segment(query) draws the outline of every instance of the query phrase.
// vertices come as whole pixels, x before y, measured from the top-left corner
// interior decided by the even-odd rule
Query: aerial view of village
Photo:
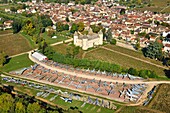
[[[0,0],[0,113],[170,113],[170,0]]]

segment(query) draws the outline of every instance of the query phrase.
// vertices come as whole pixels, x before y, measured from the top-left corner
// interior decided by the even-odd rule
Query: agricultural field
[[[113,50],[118,51],[122,53],[130,55],[134,57],[139,58],[143,60],[148,61],[155,64],[162,66],[163,66],[162,63],[162,62],[154,60],[154,59],[147,58],[143,55],[142,51],[136,51],[128,49],[118,46],[108,44],[108,45],[105,46],[105,47]]]
[[[1,39],[0,44],[0,51],[4,51],[7,55],[12,56],[10,55],[15,55],[20,53],[29,51],[33,48],[31,46],[25,37],[21,36],[23,35],[17,34],[10,34],[6,35],[8,34],[5,34],[1,35],[0,36],[0,41]],[[3,31],[2,31],[3,34],[5,32]],[[0,33],[1,34],[1,31]]]
[[[167,113],[169,113],[170,109],[170,84],[161,84],[158,90],[156,95],[149,105],[148,106],[149,108],[161,111]]]
[[[110,51],[106,50],[102,48],[99,48],[94,51],[90,52],[88,52],[85,56],[85,58],[93,60],[96,59],[94,60],[99,60],[106,61],[111,63],[118,64],[123,67],[125,68],[129,68],[131,67],[135,68],[139,70],[143,69],[152,70],[154,71],[159,75],[163,77],[165,77],[164,69],[160,68],[150,64],[134,59],[120,54]]]
[[[28,55],[29,54],[22,54],[24,55],[17,56],[10,59],[8,59],[7,64],[4,65],[4,66],[0,68],[0,71],[3,71],[8,72],[14,70],[20,69],[25,67],[29,67],[30,65],[35,64],[33,62],[29,60]]]
[[[122,107],[120,111],[117,113],[161,113],[161,112],[156,110],[150,109],[149,109],[146,107],[135,107],[125,106],[127,107]]]
[[[149,3],[149,1],[151,6],[145,6],[142,8],[137,8],[135,9],[143,11],[147,10],[155,12],[162,12],[169,13],[170,12],[169,8],[170,10],[170,4],[168,7],[168,3],[170,3],[170,0],[143,0],[146,1],[148,3]]]

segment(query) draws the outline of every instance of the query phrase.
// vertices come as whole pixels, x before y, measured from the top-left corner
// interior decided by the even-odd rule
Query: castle
[[[93,33],[93,31],[91,29],[91,27],[87,35],[84,35],[79,32],[75,32],[74,37],[74,45],[76,46],[80,46],[83,50],[87,50],[87,49],[98,45],[102,45],[103,43],[103,34],[101,30],[97,33]]]

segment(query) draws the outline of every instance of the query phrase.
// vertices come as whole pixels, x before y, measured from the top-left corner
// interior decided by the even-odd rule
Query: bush
[[[110,42],[110,44],[116,45],[116,39],[112,39]]]
[[[133,68],[129,68],[128,73],[132,75],[138,76],[139,72],[135,69]]]

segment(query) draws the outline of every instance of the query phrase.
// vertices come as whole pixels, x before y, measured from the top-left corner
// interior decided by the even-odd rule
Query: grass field
[[[25,54],[15,57],[11,58],[8,63],[4,65],[4,66],[0,68],[0,71],[3,71],[8,72],[14,70],[20,69],[26,67],[27,67],[33,64],[33,62],[29,60],[28,55],[29,54]]]
[[[123,67],[125,68],[129,68],[131,67],[135,68],[139,70],[143,69],[152,70],[156,72],[157,74],[162,76],[165,77],[164,75],[165,75],[164,71],[163,70],[165,69],[162,69],[153,65],[147,63],[141,62],[143,61],[136,60],[132,58],[118,54],[119,53],[116,53],[100,48],[96,49],[95,51],[87,53],[85,56],[85,58],[93,60],[99,60],[106,61],[112,63],[118,64]]]
[[[44,33],[40,35],[45,39],[48,44],[52,44],[57,42],[66,40],[67,38],[63,36],[61,36],[57,34],[56,33],[57,38],[54,39],[48,36],[47,33],[47,32]]]
[[[24,52],[26,52],[32,49],[31,45],[29,43],[24,37],[19,34],[13,34],[9,35],[4,35],[6,36],[2,35],[0,37],[0,51],[4,51],[7,55],[12,56],[10,55],[14,55]]]
[[[168,113],[170,112],[170,84],[164,84],[160,85],[160,86],[155,97],[148,106],[149,108],[158,110],[163,112]]]

